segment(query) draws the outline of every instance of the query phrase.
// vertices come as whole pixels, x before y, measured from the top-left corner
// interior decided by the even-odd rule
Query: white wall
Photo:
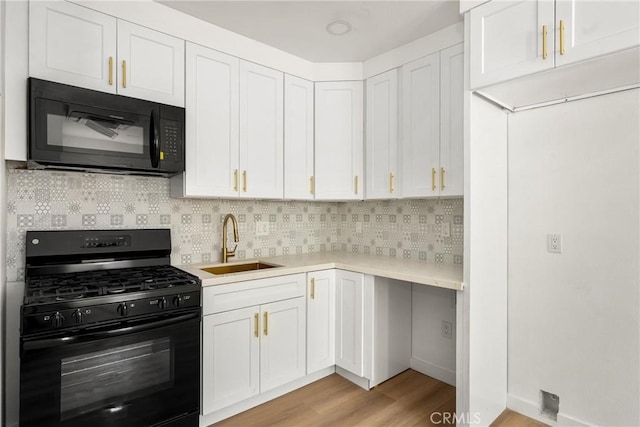
[[[412,337],[411,368],[454,386],[456,385],[456,291],[434,287],[414,284],[412,288]],[[442,321],[450,322],[452,330],[452,338],[442,337]]]
[[[6,3],[1,1],[0,6],[0,212],[6,212],[6,176],[4,154],[4,121],[4,66],[5,62],[4,53],[4,31],[5,25],[4,20]],[[4,372],[5,332],[4,328],[5,318],[6,268],[5,251],[6,241],[6,217],[3,213],[0,217],[0,384],[5,384]],[[4,425],[4,396],[3,391],[4,387],[0,387],[0,424]]]
[[[640,90],[628,91],[514,114],[509,117],[509,311],[508,381],[509,407],[541,420],[538,410],[540,388],[560,396],[558,424],[623,425],[640,425],[640,322],[639,317],[640,243]],[[546,251],[546,233],[562,233],[563,254],[551,254]]]

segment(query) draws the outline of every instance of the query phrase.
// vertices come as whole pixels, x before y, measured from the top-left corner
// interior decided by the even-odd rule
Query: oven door
[[[162,424],[170,420],[177,420],[175,425],[192,425],[179,421],[187,418],[197,425],[199,406],[200,368],[200,312],[196,311],[171,317],[130,321],[107,328],[79,331],[62,336],[21,339],[20,426],[146,426]]]

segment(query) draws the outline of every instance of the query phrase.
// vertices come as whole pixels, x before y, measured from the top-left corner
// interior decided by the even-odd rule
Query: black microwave
[[[29,113],[28,168],[50,168],[169,176],[185,171],[185,112],[183,108],[36,79],[29,78]]]

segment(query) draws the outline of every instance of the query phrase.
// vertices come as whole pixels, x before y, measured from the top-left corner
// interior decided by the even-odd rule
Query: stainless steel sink
[[[212,267],[204,268],[200,270],[216,275],[228,274],[253,271],[272,268],[281,267],[280,265],[271,264],[262,262],[253,262],[249,263],[238,263],[228,264]]]

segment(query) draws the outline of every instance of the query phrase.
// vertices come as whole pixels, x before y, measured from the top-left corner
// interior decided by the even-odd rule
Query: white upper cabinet
[[[402,66],[402,193],[404,197],[422,197],[437,196],[439,192],[438,178],[440,165],[439,160],[440,128],[440,53],[436,53]]]
[[[34,77],[111,93],[116,93],[116,81],[115,70],[117,58],[116,53],[116,18],[67,2],[50,2],[30,1],[29,6],[29,74]]]
[[[120,94],[173,105],[184,106],[184,57],[185,41],[180,39],[124,21],[118,19],[118,90]]]
[[[494,1],[470,10],[470,88],[476,89],[561,66],[597,57],[640,45],[640,3],[636,1],[549,0]]]
[[[640,1],[599,1],[577,0],[556,0],[556,23],[558,34],[558,42],[556,48],[556,65],[559,66],[599,56],[605,54],[632,47],[640,44]]]
[[[237,58],[191,43],[186,44],[186,122],[185,126],[186,148],[186,172],[178,176],[172,178],[172,197],[234,197],[238,196],[239,150],[239,62]]]
[[[464,94],[464,48],[462,43],[440,51],[440,66],[441,70],[440,77],[440,151],[439,190],[440,196],[462,196],[464,192],[464,110],[463,106]]]
[[[493,1],[470,10],[470,64],[471,70],[469,86],[473,89],[544,70],[554,68],[554,5],[552,0],[522,0],[520,1]]]
[[[310,200],[314,199],[314,89],[313,82],[289,75],[285,75],[284,100],[284,199]]]
[[[29,3],[29,74],[34,77],[101,91],[120,94],[178,106],[184,106],[184,41],[180,39],[121,20],[69,2],[44,2],[34,1]]]
[[[363,90],[363,85],[361,81],[345,81],[343,82],[316,82],[315,87],[315,191],[316,199],[325,200],[359,200],[363,198]]]
[[[240,141],[241,197],[282,198],[283,194],[283,160],[284,156],[283,147],[283,105],[284,101],[283,82],[283,73],[269,68],[245,61],[240,61]]]
[[[402,197],[462,196],[464,189],[463,116],[464,60],[463,45],[459,44],[408,64],[402,67]]]
[[[368,79],[366,83],[366,188],[365,195],[367,199],[386,199],[399,197],[398,144],[398,70],[394,69]]]

